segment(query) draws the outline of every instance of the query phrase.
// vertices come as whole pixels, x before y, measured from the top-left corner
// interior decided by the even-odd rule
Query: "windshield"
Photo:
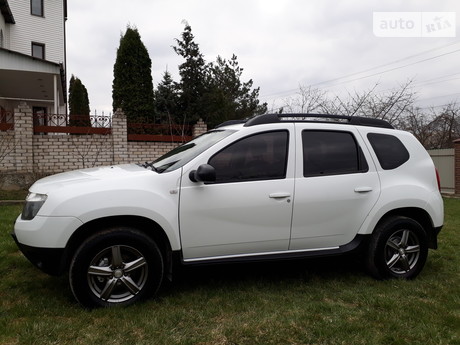
[[[234,132],[230,130],[214,130],[203,134],[189,142],[175,148],[153,162],[153,169],[159,173],[168,172],[181,167],[206,150]]]

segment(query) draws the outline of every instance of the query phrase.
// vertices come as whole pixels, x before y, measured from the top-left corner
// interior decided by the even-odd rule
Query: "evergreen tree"
[[[228,61],[218,56],[215,63],[210,63],[207,72],[207,90],[206,99],[207,109],[209,113],[206,120],[209,126],[213,126],[228,120],[246,118],[257,114],[261,114],[267,112],[267,103],[260,105],[258,100],[259,92],[259,88],[251,90],[253,85],[252,79],[246,82],[241,81],[243,70],[239,65],[237,60],[237,56],[233,55]]]
[[[177,85],[180,99],[178,112],[183,118],[184,122],[192,123],[202,117],[211,127],[229,119],[239,119],[266,112],[267,104],[259,104],[259,88],[252,89],[253,81],[242,82],[241,78],[243,70],[239,65],[235,55],[228,61],[218,56],[216,62],[207,64],[195,40],[190,26],[187,22],[180,39],[176,39],[177,46],[173,48],[178,55],[182,56],[186,61],[179,66],[179,72],[181,80]]]
[[[181,36],[181,40],[176,39],[177,46],[173,48],[176,53],[184,58],[186,61],[179,66],[179,72],[181,79],[180,83],[178,84],[180,101],[180,107],[179,111],[184,123],[191,123],[196,122],[199,118],[204,116],[203,99],[206,89],[205,84],[206,64],[204,58],[199,49],[199,45],[194,42],[194,37],[190,26],[186,23],[184,30]]]
[[[157,87],[155,94],[156,116],[156,123],[180,123],[182,119],[176,118],[180,113],[179,102],[179,97],[177,84],[173,80],[171,74],[167,71],[164,72],[163,78]]]
[[[136,28],[132,28],[128,26],[126,32],[120,39],[120,44],[117,53],[116,61],[114,65],[114,75],[112,96],[113,98],[113,109],[115,112],[118,108],[122,108],[127,117],[128,122],[145,121],[154,121],[154,100],[153,85],[151,73],[151,60],[147,50],[141,40],[140,34]]]
[[[72,76],[69,83],[69,108],[70,126],[91,126],[89,100],[87,90],[79,78]]]

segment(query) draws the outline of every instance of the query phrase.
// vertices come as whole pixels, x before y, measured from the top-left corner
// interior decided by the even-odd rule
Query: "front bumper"
[[[58,275],[62,273],[66,267],[67,262],[65,249],[70,237],[82,224],[80,220],[74,217],[51,217],[37,216],[30,220],[22,220],[20,215],[16,220],[13,233],[11,234],[17,245],[26,258],[37,267],[46,273],[52,275]]]
[[[38,268],[44,272],[50,275],[58,275],[62,274],[66,266],[65,254],[65,250],[60,248],[40,248],[28,246],[20,243],[13,232],[11,235],[16,243],[20,250],[28,260]]]

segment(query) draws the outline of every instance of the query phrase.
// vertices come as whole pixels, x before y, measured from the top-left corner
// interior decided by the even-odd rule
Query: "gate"
[[[455,168],[454,149],[439,149],[437,150],[428,150],[428,154],[429,153],[439,173],[441,182],[441,191],[444,193],[455,194]]]

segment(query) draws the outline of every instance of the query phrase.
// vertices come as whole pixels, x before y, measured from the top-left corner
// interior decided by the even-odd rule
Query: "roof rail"
[[[229,120],[222,123],[216,126],[215,129],[226,126],[238,124],[246,123],[248,119],[241,119],[239,120]]]
[[[299,114],[269,114],[257,115],[246,120],[241,120],[235,123],[244,123],[245,128],[246,127],[263,124],[278,123],[283,121],[290,122],[319,122],[323,123],[338,122],[345,124],[385,128],[394,129],[394,127],[387,121],[380,119],[357,116],[336,115],[328,114]],[[218,126],[229,125],[227,123]]]

